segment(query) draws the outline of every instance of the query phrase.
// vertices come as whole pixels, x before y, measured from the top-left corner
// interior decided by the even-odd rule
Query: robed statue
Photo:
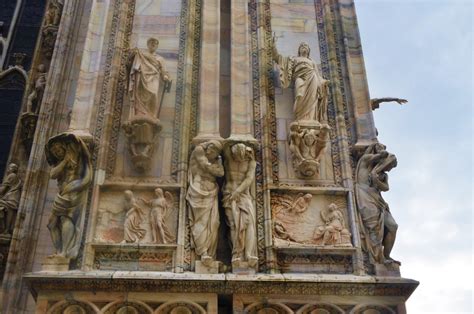
[[[147,42],[148,50],[141,50],[137,48],[132,49],[130,54],[129,71],[128,92],[130,103],[129,119],[124,123],[124,129],[129,141],[129,148],[134,168],[139,172],[144,172],[149,170],[154,150],[158,135],[162,127],[159,118],[165,92],[169,92],[171,87],[171,81],[168,73],[166,69],[164,59],[156,53],[159,43],[158,39],[150,38]]]
[[[286,57],[279,54],[276,45],[276,41],[274,37],[273,42],[273,59],[278,65],[280,72],[280,80],[283,88],[287,88],[294,84],[294,101],[293,108],[296,121],[308,120],[311,121],[317,121],[323,124],[327,123],[328,86],[329,81],[323,78],[319,71],[318,66],[313,59],[310,58],[310,48],[308,44],[304,42],[300,44],[298,51],[298,55],[294,57],[290,56]]]
[[[128,88],[131,105],[130,118],[137,116],[144,116],[159,119],[158,115],[160,111],[161,102],[160,91],[167,89],[170,82],[170,78],[165,66],[164,59],[156,53],[159,43],[158,39],[150,38],[147,42],[148,50],[141,50],[136,48],[131,51],[131,63],[129,75],[129,84]]]
[[[189,185],[188,188],[186,198],[188,204],[191,233],[191,242],[196,254],[204,265],[210,266],[216,257],[219,224],[220,224],[218,200],[218,185],[215,178],[224,176],[224,170],[220,154],[222,150],[222,144],[216,140],[210,140],[196,146],[191,155],[189,163],[188,180]]]

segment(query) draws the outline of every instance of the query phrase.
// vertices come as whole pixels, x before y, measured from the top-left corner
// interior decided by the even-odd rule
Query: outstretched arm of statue
[[[386,98],[375,98],[370,100],[371,109],[373,110],[378,109],[381,103],[388,102],[396,102],[401,105],[406,103],[409,102],[405,99],[389,97],[384,97]]]

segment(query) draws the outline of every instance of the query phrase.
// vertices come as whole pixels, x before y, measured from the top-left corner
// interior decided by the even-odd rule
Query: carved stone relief
[[[383,198],[381,193],[389,189],[387,172],[397,166],[397,159],[394,155],[386,151],[386,147],[383,144],[377,143],[368,146],[364,153],[360,158],[357,165],[356,174],[356,198],[359,216],[361,224],[361,237],[364,250],[368,253],[371,263],[399,263],[389,256],[394,244],[398,227],[389,209],[388,205]]]
[[[96,228],[94,241],[97,243],[125,243],[162,244],[171,244],[176,242],[175,236],[177,225],[177,213],[175,199],[171,192],[165,191],[157,187],[152,195],[149,191],[144,191],[139,193],[127,190],[122,193],[115,191],[106,191],[102,194]]]
[[[273,193],[271,200],[275,245],[285,247],[295,245],[326,246],[351,246],[350,241],[350,234],[347,228],[346,212],[340,209],[346,208],[345,197],[341,196],[313,195],[309,193],[301,193],[297,194],[291,193]]]
[[[57,180],[59,190],[55,197],[52,207],[51,214],[48,223],[48,227],[56,252],[52,257],[64,258],[68,259],[77,257],[81,239],[82,227],[82,219],[84,208],[86,201],[88,188],[92,182],[92,167],[90,157],[89,150],[85,143],[78,137],[71,133],[63,133],[49,139],[45,151],[48,163],[53,167],[51,171],[51,178]]]
[[[4,180],[0,186],[0,226],[1,236],[4,236],[10,239],[13,231],[21,195],[22,185],[22,181],[19,176],[18,171],[18,166],[13,163],[9,164],[7,169],[7,173]]]
[[[161,110],[164,93],[169,92],[171,85],[171,81],[165,66],[164,59],[155,53],[158,47],[159,42],[156,38],[151,38],[147,41],[148,51],[143,51],[136,48],[131,50],[129,69],[129,80],[128,91],[130,103],[130,112],[128,120],[124,123],[123,127],[129,142],[129,150],[135,170],[139,172],[147,172],[150,168],[150,163],[153,155],[157,137],[162,128],[159,118]]]
[[[325,209],[321,210],[321,217],[325,225],[318,226],[314,234],[314,240],[317,245],[321,245],[326,246],[326,245],[341,246],[351,246],[350,236],[351,236],[350,232],[346,228],[345,220],[342,212],[338,209],[336,204],[332,203]]]

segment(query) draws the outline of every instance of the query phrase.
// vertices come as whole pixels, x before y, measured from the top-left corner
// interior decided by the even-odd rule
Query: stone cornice
[[[420,283],[410,279],[386,277],[343,275],[278,274],[257,274],[252,276],[228,274],[207,274],[156,272],[99,271],[84,272],[80,271],[70,271],[68,272],[43,272],[29,273],[24,276],[34,297],[38,296],[38,291],[93,291],[124,292],[128,291],[143,292],[210,293],[267,295],[326,295],[349,296],[398,296],[407,299]]]

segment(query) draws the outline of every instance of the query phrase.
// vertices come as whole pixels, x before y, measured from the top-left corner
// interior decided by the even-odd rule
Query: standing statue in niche
[[[147,42],[148,51],[136,48],[131,51],[129,69],[129,76],[128,91],[130,103],[130,110],[129,117],[124,126],[125,133],[129,140],[129,150],[131,154],[133,165],[137,171],[142,172],[149,170],[157,137],[162,128],[159,117],[165,92],[169,92],[171,87],[171,80],[167,71],[166,71],[164,59],[156,53],[159,43],[158,39],[150,38]]]
[[[230,236],[232,244],[232,263],[233,267],[239,267],[241,263],[246,261],[251,268],[255,268],[258,262],[257,253],[256,212],[254,204],[254,200],[251,194],[251,187],[255,180],[256,161],[254,155],[254,150],[249,146],[243,143],[227,142],[224,148],[225,168],[225,185],[223,191],[223,205],[225,209],[226,221],[230,229]]]
[[[127,190],[124,192],[125,202],[124,207],[126,211],[125,217],[124,228],[124,239],[121,243],[138,243],[145,237],[146,231],[142,226],[143,221],[145,216],[145,210],[139,204],[132,191]]]
[[[9,163],[7,170],[7,174],[4,180],[0,186],[0,219],[2,234],[9,237],[13,234],[13,230],[15,222],[21,195],[22,182],[18,174],[18,166],[13,163]]]
[[[46,84],[46,75],[47,77],[46,67],[42,64],[40,64],[37,69],[36,77],[34,81],[34,85],[30,93],[27,98],[27,113],[31,113],[36,114],[38,113],[39,106],[41,102]]]
[[[172,194],[169,192],[165,192],[160,188],[156,188],[155,191],[156,198],[148,201],[144,200],[147,205],[151,206],[150,215],[150,223],[152,238],[153,243],[160,244],[164,244],[173,243],[175,239],[165,222],[166,219],[171,211],[174,201]]]
[[[302,120],[316,121],[322,124],[327,124],[327,108],[329,89],[328,85],[329,81],[324,79],[320,73],[317,64],[310,57],[310,48],[308,44],[304,42],[299,45],[297,57],[284,57],[279,54],[276,47],[276,41],[274,37],[272,46],[273,52],[273,60],[277,63],[280,70],[280,80],[283,88],[287,88],[294,83],[294,88],[295,98],[293,106],[296,121],[304,121]]]
[[[329,92],[329,81],[323,78],[319,71],[317,64],[310,57],[310,49],[308,44],[304,42],[299,45],[297,57],[284,57],[279,54],[276,47],[276,41],[274,37],[272,47],[273,53],[273,59],[277,64],[280,71],[280,80],[283,88],[287,88],[294,84],[294,98],[293,109],[295,117],[295,121],[290,124],[289,141],[289,145],[292,158],[292,163],[297,177],[304,179],[318,178],[320,166],[320,160],[328,141],[330,127],[328,125],[327,112]]]
[[[314,234],[314,239],[316,244],[321,245],[351,246],[350,237],[350,232],[345,228],[345,224],[344,219],[342,212],[338,209],[336,204],[332,203],[326,208],[322,210],[320,214],[322,219],[325,224],[322,226],[318,226]]]
[[[88,188],[92,181],[92,168],[89,151],[86,145],[80,138],[73,134],[69,133],[63,133],[49,139],[45,150],[48,163],[53,167],[51,171],[51,178],[57,179],[59,191],[56,196],[53,203],[50,217],[47,225],[56,251],[55,256],[66,258],[76,258],[78,253],[81,237],[82,221],[87,195]]]
[[[361,232],[363,247],[368,254],[371,262],[380,264],[399,263],[391,258],[390,254],[395,241],[398,226],[390,212],[389,207],[382,197],[381,192],[390,190],[389,189],[387,172],[397,166],[397,160],[395,155],[388,153],[385,146],[379,143],[376,143],[369,146],[359,160],[356,169],[356,200],[361,223]]]
[[[188,203],[191,234],[191,242],[196,254],[200,257],[201,262],[206,266],[210,266],[215,259],[216,254],[219,224],[218,189],[216,178],[224,176],[224,170],[220,154],[222,150],[222,145],[217,139],[198,144],[191,154],[189,164],[188,180],[189,184],[186,197]]]

